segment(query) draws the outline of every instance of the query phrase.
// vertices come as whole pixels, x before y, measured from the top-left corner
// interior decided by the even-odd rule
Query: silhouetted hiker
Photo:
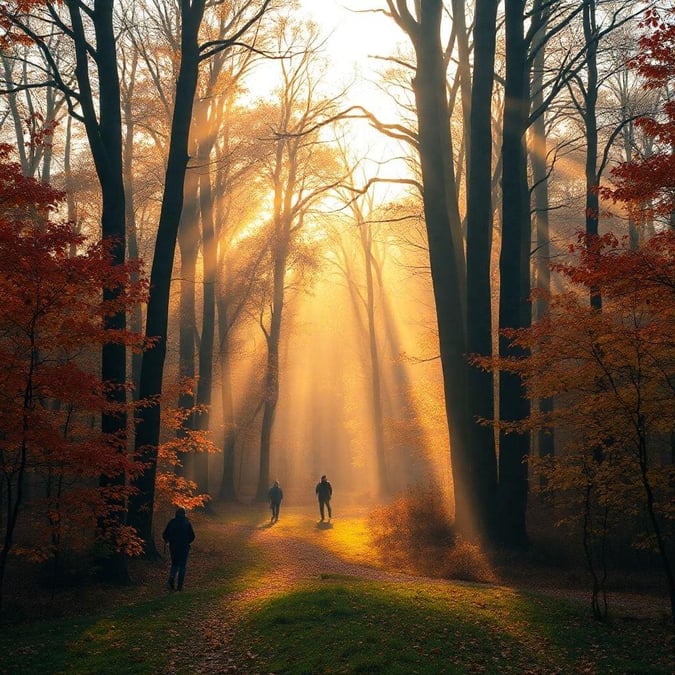
[[[195,535],[191,524],[186,516],[186,512],[184,508],[178,507],[175,513],[175,517],[169,521],[162,535],[164,541],[169,543],[171,558],[171,566],[168,581],[168,585],[171,589],[175,589],[175,580],[177,574],[177,588],[179,591],[183,589],[187,560],[190,549],[190,544],[195,540]]]
[[[268,495],[270,502],[270,507],[272,511],[271,522],[273,523],[278,521],[280,505],[283,498],[283,492],[278,481],[274,481],[273,486],[268,490]]]
[[[332,486],[327,480],[325,475],[323,475],[316,487],[315,491],[318,497],[319,507],[321,519],[322,523],[325,518],[325,508],[327,508],[329,521],[332,517],[332,512],[330,502],[332,495]]]

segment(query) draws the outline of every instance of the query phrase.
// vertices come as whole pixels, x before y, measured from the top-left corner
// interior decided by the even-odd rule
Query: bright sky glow
[[[405,37],[393,21],[380,11],[386,5],[380,0],[302,0],[301,5],[306,15],[320,25],[328,37],[326,49],[331,56],[331,72],[337,80],[349,81],[355,79],[355,84],[350,95],[350,101],[361,103],[378,113],[387,108],[391,109],[391,101],[386,101],[377,85],[378,74],[386,65],[381,59],[396,53],[398,43],[405,44]]]
[[[381,13],[385,3],[380,0],[302,0],[301,4],[304,12],[331,34],[329,48],[333,53],[341,55],[333,64],[337,69],[346,69],[355,63],[362,64],[368,62],[370,56],[387,56],[395,50],[396,43],[404,38],[402,33],[391,19]]]

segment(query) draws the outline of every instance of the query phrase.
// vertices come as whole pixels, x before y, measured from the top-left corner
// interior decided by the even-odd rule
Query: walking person
[[[325,519],[325,510],[327,510],[329,522],[332,517],[332,513],[330,501],[332,496],[332,486],[328,481],[326,475],[322,475],[320,481],[316,486],[315,491],[318,497],[319,507],[321,519],[323,523]]]
[[[195,534],[191,523],[186,516],[186,512],[184,508],[178,507],[175,513],[175,517],[168,522],[162,536],[164,541],[169,543],[171,559],[171,564],[168,581],[168,586],[172,589],[176,589],[176,576],[177,578],[177,590],[182,591],[186,572],[186,565],[191,543],[195,540]]]
[[[270,501],[270,507],[272,511],[271,523],[274,523],[278,521],[280,506],[283,496],[283,492],[278,481],[274,481],[268,492],[268,496]]]

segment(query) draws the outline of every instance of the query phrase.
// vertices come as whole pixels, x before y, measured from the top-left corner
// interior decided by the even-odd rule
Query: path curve
[[[369,581],[398,582],[420,581],[420,577],[375,568],[345,561],[326,549],[281,529],[267,524],[259,527],[237,526],[239,531],[247,534],[252,545],[263,552],[265,557],[273,566],[273,573],[266,575],[264,584],[258,584],[229,595],[226,604],[212,608],[195,628],[195,633],[200,635],[201,647],[198,654],[191,653],[191,658],[198,657],[190,667],[190,673],[233,673],[248,674],[261,673],[256,667],[256,654],[251,649],[243,653],[236,639],[236,627],[253,603],[282,594],[307,582],[319,580],[328,576],[352,577]],[[180,660],[176,659],[167,667],[166,674],[177,674],[183,672],[179,665]],[[438,582],[429,578],[430,583]]]
[[[258,527],[238,525],[239,533],[245,533],[254,547],[260,550],[273,567],[273,571],[266,575],[263,582],[226,596],[227,602],[212,608],[194,624],[195,640],[199,634],[200,650],[191,649],[190,673],[220,673],[259,674],[254,647],[243,649],[237,638],[237,625],[251,608],[260,601],[280,595],[308,582],[328,577],[350,577],[370,581],[380,581],[388,583],[424,581],[428,585],[443,585],[451,582],[390,571],[345,561],[330,551],[286,530],[266,524]],[[641,616],[662,614],[668,609],[664,600],[659,599],[655,605],[652,599],[638,594],[612,594],[611,605],[613,609],[629,616]],[[585,590],[538,588],[537,592],[583,603],[589,603],[589,592]],[[165,670],[170,675],[182,672],[177,660]]]

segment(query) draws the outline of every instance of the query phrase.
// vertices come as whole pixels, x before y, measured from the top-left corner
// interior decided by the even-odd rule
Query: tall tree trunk
[[[586,58],[587,80],[584,95],[584,105],[583,116],[586,138],[586,158],[585,165],[586,199],[585,217],[586,225],[586,234],[592,237],[597,237],[599,230],[599,198],[597,190],[599,180],[597,168],[598,146],[597,109],[598,87],[598,69],[597,62],[598,38],[596,20],[596,0],[584,0],[583,13],[583,24],[585,41],[587,46]],[[590,302],[592,307],[596,309],[602,309],[602,300],[598,287],[590,287]]]
[[[472,105],[471,56],[469,44],[469,35],[466,24],[466,4],[464,0],[452,0],[452,7],[453,29],[456,35],[458,56],[457,75],[459,82],[462,106],[463,132],[463,144],[466,149],[466,166],[471,167],[471,123]],[[488,0],[485,4],[483,0],[478,0],[476,4],[476,26],[474,30],[474,55],[476,51],[476,35],[481,39],[489,38],[489,31],[496,32],[496,13],[491,27],[486,26],[492,11],[491,5],[497,5],[496,0]],[[492,87],[492,71],[490,77],[490,95]],[[490,103],[490,97],[482,102]],[[494,45],[492,50],[494,62]],[[477,27],[481,21],[481,28]],[[480,6],[483,2],[485,6]]]
[[[16,140],[16,148],[24,175],[29,176],[29,168],[27,160],[26,147],[24,141],[24,131],[18,105],[17,92],[11,91],[5,95],[5,99],[11,118],[14,128],[14,133]],[[2,60],[5,81],[9,84],[14,82],[12,70],[12,61],[4,52],[0,56]]]
[[[297,140],[291,141],[280,139],[277,143],[273,182],[274,186],[274,235],[272,243],[272,256],[273,266],[270,328],[265,334],[267,345],[267,358],[264,383],[264,396],[261,432],[259,474],[256,499],[263,502],[266,498],[270,480],[271,438],[279,395],[279,353],[282,319],[285,295],[285,280],[290,238],[292,211],[291,205],[296,183],[296,166]],[[283,185],[283,166],[285,149],[288,153],[287,162],[287,178]]]
[[[369,348],[371,372],[371,396],[372,414],[375,442],[375,450],[378,473],[378,488],[381,498],[390,495],[390,488],[387,471],[385,449],[383,408],[382,395],[381,370],[376,330],[374,285],[373,272],[372,233],[368,225],[360,218],[359,229],[364,255],[364,261],[366,276],[366,309],[368,321]]]
[[[502,179],[502,239],[500,257],[500,329],[527,327],[531,322],[530,294],[530,259],[531,228],[526,163],[525,137],[529,107],[529,74],[527,64],[527,43],[524,36],[525,0],[505,0],[506,70],[502,155],[503,168]],[[523,460],[529,453],[529,437],[521,434],[500,432],[499,461],[499,513],[501,522],[500,535],[506,546],[523,546],[526,542],[527,469]],[[522,379],[517,375],[502,371],[500,375],[500,420],[524,420],[529,415],[529,405]],[[523,356],[522,351],[511,347],[509,339],[499,336],[500,357]]]
[[[199,378],[197,387],[197,403],[201,408],[197,418],[197,427],[203,431],[209,430],[209,410],[211,405],[213,376],[213,359],[215,328],[215,290],[217,263],[217,245],[213,215],[213,197],[208,164],[209,154],[200,154],[200,167],[208,167],[200,170],[199,179],[200,212],[202,228],[203,283],[203,304],[201,337],[199,345]],[[196,477],[200,492],[209,493],[208,453],[202,452],[196,458]]]
[[[492,121],[492,99],[496,34],[497,0],[477,0],[474,36],[474,70],[471,94],[470,141],[467,188],[467,344],[469,353],[488,355],[492,354],[492,297],[491,288],[492,212],[492,164],[493,144]],[[474,458],[471,468],[471,479],[476,495],[476,519],[479,530],[492,539],[495,532],[495,500],[497,489],[497,469],[494,430],[474,423],[471,428],[471,445]],[[494,376],[473,367],[469,373],[470,413],[477,417],[491,420],[494,416]]]
[[[43,128],[50,128],[56,121],[57,106],[56,97],[56,90],[52,87],[47,87],[45,91],[45,118],[43,124]],[[42,167],[40,173],[40,180],[48,185],[51,181],[51,167],[52,163],[54,146],[49,137],[41,150],[42,154]]]
[[[77,213],[74,196],[73,181],[71,165],[71,158],[72,144],[71,139],[72,119],[69,115],[66,122],[66,132],[64,142],[64,171],[66,202],[66,212],[68,221],[72,223],[74,228],[77,228]],[[77,252],[77,247],[73,244],[69,252],[70,256],[75,256]]]
[[[282,223],[283,232],[278,230],[280,236],[275,241],[273,280],[273,294],[270,326],[269,331],[266,335],[267,343],[267,358],[265,376],[263,415],[261,429],[260,458],[258,485],[256,499],[262,501],[266,500],[270,481],[271,439],[279,395],[279,353],[283,307],[284,307],[285,277],[288,252],[288,233],[289,223]]]
[[[99,172],[102,190],[102,236],[112,242],[112,253],[114,264],[124,264],[126,252],[125,198],[122,170],[121,120],[120,100],[115,43],[116,39],[112,27],[112,2],[109,2],[109,10],[106,14],[106,20],[97,26],[97,50],[99,62],[99,133],[105,149],[105,170]],[[102,353],[102,380],[113,385],[108,396],[122,408],[126,402],[126,347],[122,344],[103,344]],[[101,426],[103,433],[120,437],[120,452],[127,452],[126,442],[127,426],[126,413],[103,414]],[[105,578],[121,583],[130,582],[125,556],[114,551],[105,561]],[[126,330],[126,313],[122,311],[105,319],[106,328],[117,331]],[[101,486],[124,486],[126,479],[123,475],[113,479],[101,477]],[[104,289],[104,300],[115,300],[124,290],[120,288]]]
[[[218,345],[218,355],[220,371],[221,401],[224,434],[222,448],[223,464],[219,497],[223,500],[232,501],[236,499],[237,493],[235,479],[235,458],[237,427],[232,380],[231,341],[232,312],[229,300],[229,285],[231,270],[228,264],[227,235],[229,211],[223,207],[222,198],[228,184],[230,164],[222,158],[230,151],[229,125],[225,125],[220,137],[221,143],[216,148],[216,160],[219,171],[216,175],[215,192],[221,197],[215,202],[218,206],[214,220],[216,228],[215,236],[216,242],[215,250],[218,255],[216,262],[216,287],[215,300],[217,307]]]
[[[222,446],[223,464],[219,497],[223,500],[232,501],[236,499],[237,493],[235,478],[235,456],[237,432],[237,422],[232,381],[231,344],[231,330],[234,319],[234,312],[230,305],[229,292],[231,269],[228,263],[227,234],[229,219],[229,210],[223,207],[223,197],[229,183],[230,163],[225,160],[231,150],[229,124],[219,131],[220,144],[216,147],[216,164],[218,168],[215,185],[215,193],[221,198],[215,201],[217,207],[214,218],[215,230],[215,246],[213,250],[217,253],[215,283],[215,300],[217,307],[218,337],[218,354],[220,370],[221,400],[224,433]],[[225,117],[230,113],[231,100],[227,99]]]
[[[180,381],[194,381],[196,373],[195,356],[198,342],[196,316],[196,276],[199,242],[198,174],[196,168],[191,167],[186,171],[183,201],[183,206],[178,233],[178,243],[180,254],[179,334],[179,362],[178,375]],[[188,390],[181,388],[178,399],[178,408],[183,411],[192,411],[185,420],[182,429],[177,430],[177,438],[182,439],[186,437],[187,431],[195,428],[195,417],[192,412],[195,405],[195,395],[192,387]],[[182,453],[182,465],[177,472],[191,479],[195,479],[194,471],[197,452]]]
[[[124,264],[126,251],[125,198],[122,162],[122,128],[119,83],[117,65],[116,38],[113,25],[113,1],[98,0],[89,15],[93,23],[96,41],[95,60],[97,70],[98,94],[93,94],[89,69],[90,52],[79,3],[68,0],[67,4],[72,24],[72,37],[75,48],[75,73],[80,93],[79,101],[85,128],[101,189],[102,203],[101,225],[103,238],[110,242],[113,264]],[[108,396],[123,409],[126,402],[126,349],[123,344],[103,344],[101,362],[102,380],[112,385]],[[101,426],[103,433],[119,437],[120,452],[126,452],[126,413],[102,415]],[[104,573],[111,581],[128,582],[129,576],[124,556],[113,552],[104,562]],[[126,313],[122,311],[105,319],[105,328],[123,331],[126,327]],[[124,486],[125,476],[115,478],[101,477],[100,483],[102,487]],[[124,290],[120,288],[104,289],[104,300],[114,300]]]
[[[535,303],[534,312],[536,320],[542,319],[548,312],[548,304],[547,295],[550,290],[550,246],[548,178],[546,131],[546,118],[542,112],[533,122],[530,131],[530,160],[532,171],[536,241],[536,253],[534,259],[534,271],[536,288],[540,291]],[[532,88],[532,110],[538,110],[543,106],[544,92],[543,88],[545,61],[545,47],[543,40],[550,9],[545,9],[540,28],[535,37],[536,54],[533,61]],[[540,457],[554,455],[554,433],[551,429],[541,431],[538,435],[538,453]],[[538,402],[540,412],[547,415],[553,411],[554,402],[552,398],[545,398]]]
[[[474,458],[468,441],[471,422],[467,401],[468,371],[463,307],[466,299],[462,293],[465,283],[463,262],[464,257],[460,223],[451,221],[450,215],[454,210],[450,203],[456,200],[456,189],[449,192],[448,185],[454,188],[444,61],[440,38],[440,31],[443,3],[439,0],[420,0],[419,24],[406,14],[402,15],[416,52],[416,68],[413,83],[418,123],[419,151],[423,185],[423,197],[433,292],[435,300],[446,412],[450,437],[456,520],[459,529],[469,533],[474,530],[473,515],[477,509],[477,493],[470,479],[476,474],[472,469]],[[398,2],[399,8],[402,12],[404,3]]]
[[[125,193],[125,216],[127,231],[127,245],[128,257],[133,260],[139,259],[138,237],[134,198],[134,179],[133,175],[134,141],[135,127],[133,105],[133,95],[136,69],[138,60],[138,54],[135,50],[132,57],[131,69],[128,75],[127,89],[122,104],[124,116],[125,130],[123,141],[123,178]],[[135,350],[131,357],[131,379],[134,389],[134,395],[137,396],[140,376],[140,369],[143,355]],[[141,305],[137,304],[132,308],[130,316],[130,329],[133,333],[141,334],[143,330],[143,318]],[[132,282],[138,282],[138,272],[133,272]]]
[[[629,119],[631,112],[632,100],[630,89],[632,77],[629,71],[627,69],[617,74],[619,84],[618,88],[623,119]],[[635,128],[633,120],[629,120],[623,126],[621,130],[621,137],[624,156],[623,161],[630,162],[633,160],[633,150],[635,146]],[[637,250],[640,244],[639,226],[631,212],[628,219],[628,231],[629,243],[631,250]]]
[[[235,475],[235,459],[236,423],[232,385],[232,380],[230,349],[229,318],[228,304],[225,299],[225,293],[220,292],[217,299],[218,309],[219,357],[224,434],[223,445],[223,467],[219,497],[224,500],[234,500],[236,496]]]
[[[154,401],[139,411],[139,421],[136,431],[135,448],[137,453],[146,464],[146,470],[132,483],[138,492],[129,499],[129,521],[137,530],[144,542],[147,554],[156,554],[152,531],[157,453],[160,435],[160,403],[153,400],[161,395],[163,374],[167,343],[167,330],[170,288],[177,236],[183,203],[183,190],[188,161],[188,140],[199,67],[198,33],[206,0],[181,0],[181,61],[177,83],[163,196],[150,281],[151,287],[147,310],[146,335],[157,340],[156,344],[143,355],[140,383],[140,399]]]

